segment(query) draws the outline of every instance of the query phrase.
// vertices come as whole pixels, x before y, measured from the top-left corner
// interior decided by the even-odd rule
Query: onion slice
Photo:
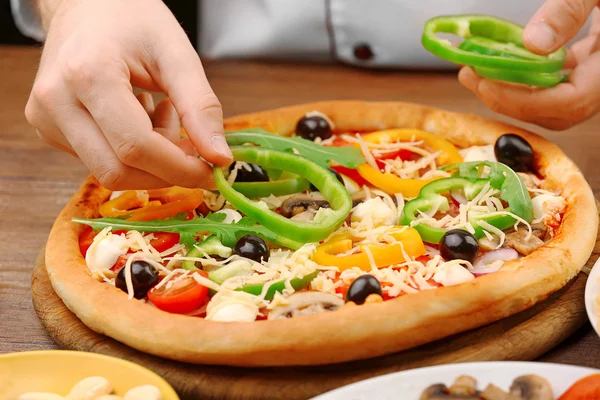
[[[487,252],[477,258],[474,262],[471,271],[474,274],[481,275],[495,272],[500,269],[504,262],[518,258],[518,254],[517,251],[511,248],[502,248]]]
[[[458,190],[451,190],[450,193],[450,195],[457,203],[462,204],[467,204],[468,202],[467,198]]]
[[[440,255],[440,250],[434,247],[425,244],[426,254],[432,257],[434,257]]]

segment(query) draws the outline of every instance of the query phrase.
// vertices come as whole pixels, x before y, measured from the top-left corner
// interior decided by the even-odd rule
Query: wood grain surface
[[[53,221],[88,173],[78,159],[52,148],[37,138],[35,130],[27,124],[23,112],[36,71],[40,53],[39,49],[33,48],[0,46],[0,320],[0,353],[59,348],[43,329],[32,307],[30,291],[30,280],[34,262],[46,240]],[[541,134],[557,143],[581,168],[596,194],[600,193],[600,139],[600,115],[566,131],[551,132],[532,125],[520,123],[491,112],[457,82],[455,73],[399,71],[370,71],[339,65],[272,63],[245,61],[205,61],[205,69],[212,86],[221,101],[226,116],[306,102],[340,99],[387,100],[416,102],[462,112],[470,112],[510,122]],[[600,367],[600,339],[587,324],[561,344],[541,357],[542,361]]]
[[[37,259],[32,276],[32,294],[34,307],[44,326],[54,340],[64,348],[81,351],[91,351],[126,359],[143,365],[164,377],[184,399],[216,399],[281,400],[306,399],[349,383],[379,375],[414,368],[447,363],[476,361],[533,360],[558,344],[571,335],[587,321],[584,300],[584,292],[587,275],[582,272],[566,287],[543,302],[525,311],[508,318],[475,330],[457,335],[413,349],[384,357],[328,366],[260,368],[238,368],[196,365],[174,362],[145,354],[89,329],[64,305],[53,289],[46,270],[42,251]],[[597,243],[593,254],[586,266],[590,269],[600,254],[600,243]]]

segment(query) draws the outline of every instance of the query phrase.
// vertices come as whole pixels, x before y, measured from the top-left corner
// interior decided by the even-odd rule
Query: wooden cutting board
[[[61,346],[67,349],[100,353],[129,360],[151,369],[167,380],[177,391],[183,399],[246,399],[250,400],[287,399],[306,399],[347,384],[372,377],[402,370],[440,364],[478,361],[533,360],[559,344],[571,335],[587,321],[584,298],[587,273],[581,273],[564,288],[546,300],[525,311],[483,327],[398,353],[366,360],[326,366],[300,367],[247,368],[198,365],[176,362],[149,355],[131,348],[113,339],[90,330],[69,310],[53,290],[44,262],[44,249],[36,261],[32,277],[32,294],[34,307],[42,323],[52,338]],[[600,255],[600,232],[599,238],[584,271],[589,271]]]

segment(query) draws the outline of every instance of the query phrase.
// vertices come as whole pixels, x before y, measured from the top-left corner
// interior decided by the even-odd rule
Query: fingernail
[[[232,153],[223,135],[218,134],[214,134],[211,139],[211,145],[214,151],[222,156],[227,158],[232,159],[233,157]]]
[[[529,42],[539,50],[547,51],[551,51],[554,47],[557,41],[556,33],[550,26],[544,23],[537,23],[529,27],[526,31],[526,35]]]

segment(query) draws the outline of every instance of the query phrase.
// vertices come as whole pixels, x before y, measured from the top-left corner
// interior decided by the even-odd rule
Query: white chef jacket
[[[458,14],[486,14],[504,18],[525,25],[534,12],[543,4],[542,0],[204,0],[199,0],[199,14],[198,51],[203,58],[271,58],[310,61],[339,61],[363,67],[406,67],[411,68],[456,67],[426,52],[420,41],[424,23],[430,18],[441,15]],[[38,40],[43,40],[44,34],[31,5],[31,0],[11,0],[15,23],[23,33]]]

